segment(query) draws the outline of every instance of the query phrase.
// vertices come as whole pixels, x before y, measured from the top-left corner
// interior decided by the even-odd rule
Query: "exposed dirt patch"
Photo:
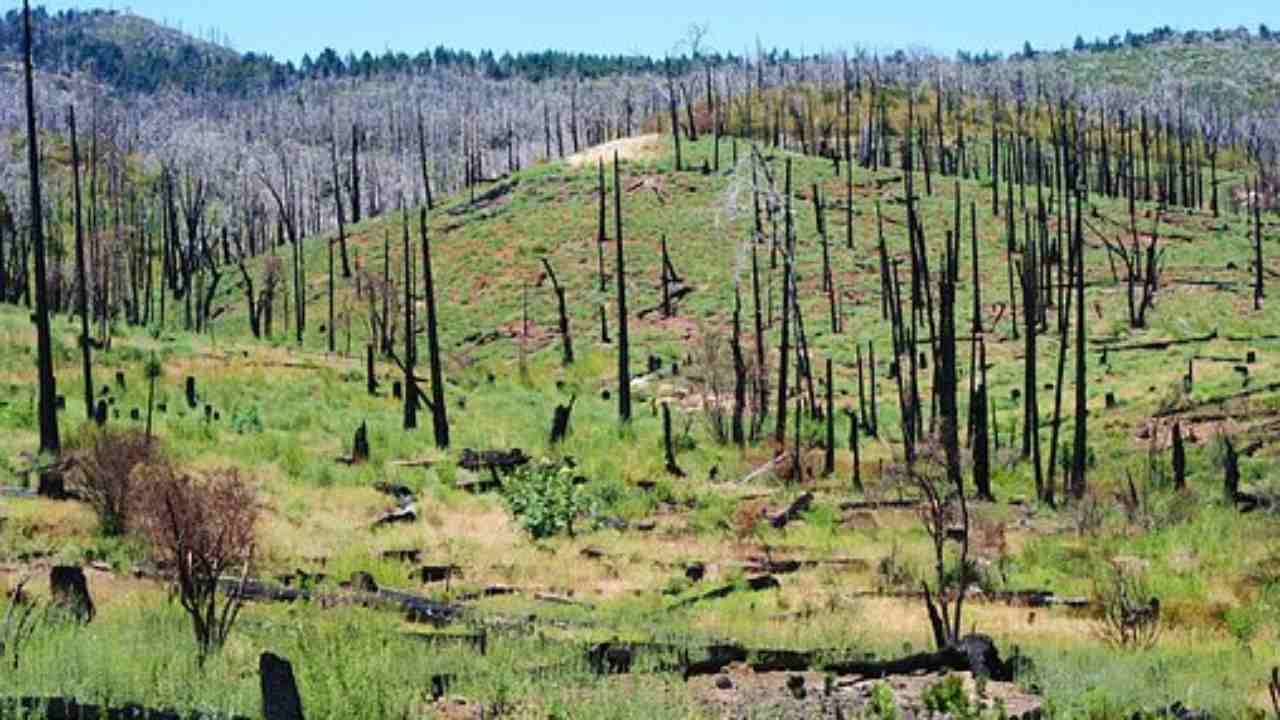
[[[570,166],[576,168],[595,164],[602,159],[606,162],[611,161],[616,151],[620,159],[629,160],[649,159],[658,155],[662,150],[662,142],[658,134],[648,134],[635,137],[622,139],[597,146],[571,156],[566,159]]]

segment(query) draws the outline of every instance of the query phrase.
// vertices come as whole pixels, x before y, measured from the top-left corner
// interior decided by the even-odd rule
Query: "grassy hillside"
[[[723,357],[735,281],[750,291],[751,166],[719,174],[675,173],[665,138],[625,143],[621,174],[637,414],[625,429],[616,422],[614,345],[600,343],[598,307],[606,305],[611,336],[617,336],[612,290],[599,291],[595,242],[596,168],[591,162],[537,165],[505,181],[511,191],[484,202],[449,197],[430,219],[453,441],[450,452],[431,450],[430,430],[401,431],[401,406],[387,390],[400,371],[379,357],[380,396],[366,394],[363,364],[368,296],[338,279],[338,354],[326,354],[326,239],[305,242],[308,330],[299,348],[278,304],[273,339],[252,340],[236,269],[226,268],[211,334],[180,333],[176,307],[156,331],[121,330],[95,359],[96,385],[108,385],[122,426],[147,402],[142,363],[154,352],[163,366],[156,430],[179,461],[200,468],[234,465],[250,473],[265,499],[260,575],[323,571],[327,588],[361,570],[387,585],[464,603],[468,625],[489,627],[489,654],[422,645],[400,633],[416,629],[376,609],[250,605],[227,650],[197,671],[183,618],[159,585],[127,574],[145,556],[137,541],[103,538],[86,508],[31,499],[0,499],[0,572],[10,583],[57,560],[106,562],[89,576],[101,613],[85,630],[52,625],[36,633],[17,672],[0,674],[0,695],[43,693],[256,712],[256,653],[271,649],[296,661],[309,718],[455,715],[458,705],[430,702],[431,676],[455,674],[451,697],[529,717],[714,717],[731,698],[757,712],[789,701],[775,693],[753,707],[741,677],[742,695],[661,673],[602,680],[588,672],[578,643],[616,638],[702,644],[730,640],[755,646],[894,656],[930,645],[924,608],[916,598],[866,594],[874,589],[913,590],[931,573],[928,541],[913,510],[841,510],[852,499],[852,458],[841,443],[835,475],[789,482],[768,472],[741,481],[772,456],[765,444],[740,451],[715,443],[704,420],[711,346]],[[992,216],[989,188],[967,180],[958,185],[965,216],[957,326],[970,328],[968,204],[975,201],[989,377],[1002,443],[994,476],[997,503],[974,506],[980,586],[988,590],[1048,589],[1065,596],[1090,596],[1115,563],[1140,565],[1164,612],[1163,633],[1154,649],[1117,651],[1103,642],[1095,610],[1033,609],[976,600],[966,607],[966,624],[1031,658],[1034,667],[1019,680],[1062,716],[1114,717],[1178,702],[1239,718],[1263,708],[1265,669],[1279,662],[1280,526],[1265,512],[1242,515],[1222,503],[1213,436],[1224,429],[1255,452],[1241,460],[1245,487],[1275,492],[1275,391],[1225,403],[1206,402],[1242,390],[1242,365],[1251,389],[1277,382],[1274,302],[1254,312],[1245,218],[1170,211],[1159,222],[1166,254],[1162,285],[1145,331],[1129,330],[1123,296],[1098,237],[1087,238],[1088,330],[1092,342],[1114,345],[1218,335],[1207,342],[1089,355],[1091,494],[1086,501],[1057,510],[1035,503],[1029,466],[1008,448],[1021,414],[1022,344],[1011,336],[1003,217]],[[878,201],[890,254],[907,257],[901,172],[856,173],[854,248],[845,248],[844,184],[825,161],[777,153],[768,160],[775,178],[793,160],[800,294],[814,362],[834,361],[836,407],[856,408],[855,346],[874,342],[879,360],[880,438],[862,438],[865,498],[897,498],[903,491],[890,471],[901,448],[875,251]],[[573,456],[584,479],[576,534],[533,541],[498,493],[466,493],[458,484],[483,478],[456,467],[461,449],[511,448],[539,457]],[[0,316],[0,458],[15,472],[34,448],[33,332],[25,311],[3,309]],[[352,228],[350,246],[362,272],[401,277],[402,216],[392,214]],[[780,588],[672,607],[715,586],[744,579],[759,559],[840,560],[779,576]],[[74,324],[59,318],[55,330],[64,433],[82,424]],[[814,184],[827,200],[833,269],[846,331],[830,332],[812,200]],[[540,266],[548,258],[568,292],[578,363],[561,368],[553,294]],[[372,532],[369,525],[389,504],[374,483],[403,483],[418,493],[419,521]],[[676,270],[693,289],[669,320],[656,313],[661,237],[666,236]],[[1170,411],[1190,434],[1188,492],[1169,487],[1166,420],[1151,420]],[[955,186],[936,180],[921,206],[932,252],[951,223]],[[426,585],[383,550],[422,549],[424,563],[460,565],[462,579]],[[658,402],[671,402],[683,479],[665,473]],[[1052,411],[1056,339],[1040,338],[1041,415]],[[360,423],[368,422],[372,461],[356,468],[336,463]],[[1091,225],[1114,234],[1128,221],[1124,205],[1095,197]],[[552,407],[576,396],[571,435],[556,449],[548,441]],[[814,507],[782,530],[762,521],[808,490]],[[821,425],[805,421],[807,464],[820,468]],[[781,284],[766,245],[758,247],[763,283]],[[707,139],[686,148],[686,163],[699,167],[713,149]],[[194,376],[201,402],[187,408],[181,385]],[[704,562],[707,579],[689,581],[684,566]],[[1193,389],[1181,389],[1188,362],[1196,357]],[[611,273],[615,237],[611,224],[604,262]],[[520,592],[484,597],[484,588],[502,585]],[[650,354],[662,359],[660,371],[642,374]],[[537,593],[572,599],[577,605],[548,604]],[[777,325],[767,329],[770,355],[777,355]],[[1126,512],[1130,481],[1141,502]],[[268,260],[249,267],[258,282]],[[1155,210],[1141,208],[1144,232]]]

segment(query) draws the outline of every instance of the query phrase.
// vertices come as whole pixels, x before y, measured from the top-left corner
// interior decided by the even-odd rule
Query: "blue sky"
[[[239,50],[268,52],[280,59],[296,60],[330,45],[339,51],[416,51],[441,44],[459,49],[532,50],[550,48],[590,52],[662,54],[674,46],[692,23],[707,23],[711,29],[705,44],[717,50],[740,52],[753,47],[758,36],[764,45],[808,51],[860,47],[876,50],[922,47],[952,55],[958,49],[1008,52],[1020,49],[1024,41],[1050,49],[1070,44],[1078,33],[1088,39],[1168,24],[1176,29],[1267,25],[1280,30],[1280,3],[1275,0],[1171,0],[1128,4],[1107,0],[957,2],[953,0],[873,1],[808,0],[788,2],[643,0],[627,3],[532,0],[344,0],[102,0],[99,6],[131,11],[202,36],[215,29]],[[49,10],[94,6],[83,2],[43,0]]]

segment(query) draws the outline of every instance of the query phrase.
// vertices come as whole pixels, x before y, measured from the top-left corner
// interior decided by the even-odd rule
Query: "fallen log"
[[[762,575],[749,578],[742,584],[732,584],[713,589],[702,594],[687,598],[672,605],[669,609],[674,610],[690,606],[704,601],[723,598],[738,591],[747,591],[756,592],[779,588],[780,584],[776,578],[770,575]]]
[[[444,645],[455,644],[468,645],[475,649],[479,655],[483,656],[487,654],[487,633],[483,630],[473,633],[429,633],[407,632],[403,634],[406,638],[432,645]]]
[[[811,492],[806,492],[800,496],[785,510],[781,513],[771,518],[770,523],[776,529],[781,529],[804,513],[810,509],[815,495]]]
[[[1096,350],[1107,352],[1113,352],[1147,350],[1164,350],[1176,345],[1183,345],[1207,342],[1217,339],[1219,335],[1216,329],[1207,335],[1178,339],[1174,339],[1126,344],[1117,344],[1109,345],[1104,342],[1089,340]]]
[[[1280,391],[1280,382],[1274,382],[1269,384],[1225,395],[1194,402],[1186,406],[1166,409],[1156,412],[1152,417],[1161,418],[1191,412],[1205,408],[1223,404],[1232,401],[1263,393]]]
[[[1013,669],[1010,663],[1003,662],[992,639],[986,635],[972,634],[966,636],[956,643],[937,652],[921,653],[890,661],[848,661],[825,664],[821,670],[837,675],[857,675],[872,678],[918,673],[937,673],[946,671],[971,672],[976,676],[1001,681],[1012,681]]]
[[[416,521],[418,515],[415,504],[411,502],[409,504],[386,512],[373,523],[372,527],[377,528],[392,524],[409,523]]]
[[[908,509],[917,507],[921,501],[914,499],[900,499],[898,500],[875,500],[853,501],[844,502],[839,506],[842,511],[854,511],[888,509]]]
[[[382,609],[395,609],[404,613],[407,620],[414,622],[427,622],[437,625],[445,625],[456,619],[462,611],[459,606],[441,603],[409,593],[380,587],[376,592],[321,593],[302,589],[284,587],[254,579],[221,578],[218,584],[221,591],[229,595],[237,596],[246,601],[275,602],[292,602],[299,601],[316,602],[323,606],[353,604]]]
[[[150,709],[140,705],[131,703],[119,706],[108,707],[87,703],[79,703],[75,698],[53,697],[18,697],[14,698],[0,698],[0,718],[21,718],[51,720],[80,720],[90,718],[140,718],[196,720],[251,720],[244,716],[192,711],[182,713],[169,709]]]
[[[498,470],[508,473],[529,463],[531,459],[520,447],[507,450],[495,450],[477,451],[470,448],[465,448],[459,461],[459,466],[470,471],[477,472],[484,470]]]

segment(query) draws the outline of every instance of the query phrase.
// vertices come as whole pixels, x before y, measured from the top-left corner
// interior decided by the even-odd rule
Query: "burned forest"
[[[0,287],[0,718],[719,718],[1280,717],[1280,248],[1280,37],[1267,29],[1157,31],[1005,56],[904,51],[730,51],[711,23],[690,25],[665,54],[433,52],[342,56],[329,49],[295,66],[118,10],[51,11],[23,4],[0,24]]]

